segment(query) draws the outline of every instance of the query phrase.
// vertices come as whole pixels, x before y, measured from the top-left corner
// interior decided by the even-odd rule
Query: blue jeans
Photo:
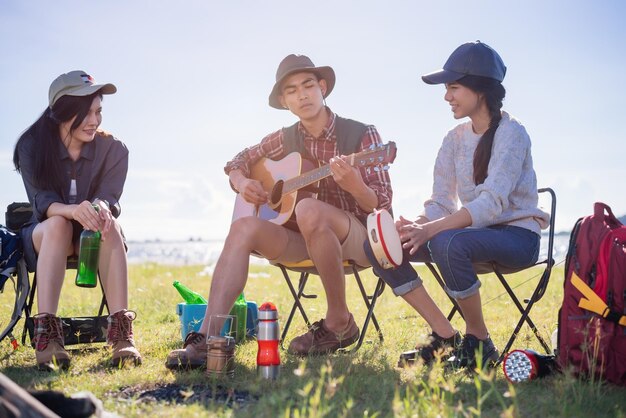
[[[397,269],[383,269],[376,260],[368,240],[364,244],[365,252],[372,265],[375,274],[386,282],[397,296],[401,296],[423,284],[410,262],[432,262],[436,264],[446,285],[445,290],[451,297],[461,299],[469,297],[478,292],[481,285],[475,270],[473,263],[494,263],[508,269],[520,269],[533,265],[538,259],[540,244],[540,235],[523,228],[507,225],[495,225],[485,228],[466,228],[443,231],[421,246],[415,254],[411,255],[405,249],[402,263]]]

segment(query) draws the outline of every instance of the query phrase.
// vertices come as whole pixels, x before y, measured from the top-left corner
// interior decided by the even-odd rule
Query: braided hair
[[[485,99],[490,118],[489,128],[481,137],[474,153],[473,167],[474,169],[474,181],[476,185],[482,184],[488,175],[488,167],[491,156],[495,133],[502,118],[501,110],[506,92],[504,86],[497,80],[490,78],[478,76],[467,75],[457,81],[461,85],[466,87],[477,93],[482,94]]]

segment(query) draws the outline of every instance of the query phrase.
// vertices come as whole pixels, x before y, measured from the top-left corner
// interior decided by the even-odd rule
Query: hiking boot
[[[34,323],[34,330],[33,343],[35,347],[36,360],[39,370],[44,370],[67,369],[70,364],[70,358],[69,354],[64,348],[64,339],[61,318],[51,314],[41,313],[33,317]]]
[[[481,368],[492,367],[499,357],[499,353],[489,336],[482,341],[475,336],[467,333],[463,338],[461,345],[457,348],[449,359],[447,365],[455,369],[466,368],[473,370],[478,366],[476,359],[477,353],[482,355],[482,359]]]
[[[349,322],[344,331],[339,333],[335,333],[326,327],[323,319],[312,324],[308,332],[293,339],[290,344],[288,350],[289,354],[294,354],[302,356],[311,355],[329,354],[334,352],[341,348],[346,348],[358,340],[360,333],[351,313],[349,317]]]
[[[112,346],[113,352],[111,360],[111,365],[115,367],[119,367],[131,362],[135,365],[139,365],[143,362],[141,356],[134,344],[132,324],[136,317],[135,311],[129,311],[124,309],[108,316],[107,343]]]
[[[457,330],[453,336],[447,338],[443,338],[433,331],[429,336],[426,344],[416,346],[415,349],[401,353],[398,363],[398,367],[414,366],[420,358],[422,360],[424,365],[430,365],[440,354],[443,361],[447,360],[452,351],[459,347],[462,340],[462,336]]]
[[[173,370],[192,369],[206,367],[207,361],[207,339],[205,335],[197,332],[193,332],[188,333],[185,339],[184,344],[182,349],[177,349],[170,352],[166,360],[165,366],[169,369]]]

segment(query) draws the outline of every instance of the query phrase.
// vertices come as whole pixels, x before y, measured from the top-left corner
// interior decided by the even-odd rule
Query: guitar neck
[[[298,190],[315,183],[331,175],[330,165],[326,165],[307,172],[284,182],[282,193],[284,195]]]
[[[396,152],[396,147],[394,142],[389,142],[388,144],[375,149],[356,153],[349,155],[346,162],[353,167],[367,167],[391,163],[395,160]],[[314,169],[289,180],[284,181],[281,194],[283,195],[291,193],[303,188],[331,175],[330,164]]]
[[[330,165],[328,164],[300,175],[285,182],[283,188],[283,194],[285,194],[296,191],[300,189],[315,183],[331,175]],[[355,158],[357,154],[351,154],[347,161],[351,166],[355,166]]]

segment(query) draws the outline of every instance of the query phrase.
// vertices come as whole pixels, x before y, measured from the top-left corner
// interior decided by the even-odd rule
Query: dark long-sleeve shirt
[[[28,137],[20,143],[18,150],[21,174],[29,201],[33,208],[34,217],[37,222],[41,222],[47,218],[46,212],[52,203],[58,203],[69,204],[73,202],[79,203],[85,200],[92,201],[97,198],[108,202],[113,216],[118,217],[121,212],[119,201],[122,194],[128,168],[128,150],[124,144],[112,136],[98,131],[93,141],[83,144],[80,156],[77,161],[73,161],[64,145],[59,141],[59,151],[63,173],[63,187],[61,193],[51,190],[39,189],[32,180],[34,171],[33,162],[37,144],[33,137]],[[72,178],[76,179],[76,194],[75,198],[69,195]]]

